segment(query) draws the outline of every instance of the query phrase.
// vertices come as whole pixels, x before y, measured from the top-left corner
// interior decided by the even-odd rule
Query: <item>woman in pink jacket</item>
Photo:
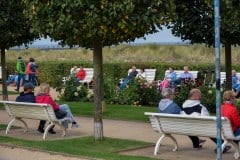
[[[39,93],[36,97],[36,103],[43,103],[50,104],[53,108],[54,112],[55,110],[56,117],[60,119],[61,118],[67,117],[71,120],[72,126],[77,128],[78,126],[78,125],[72,114],[70,109],[69,108],[67,104],[59,105],[53,100],[49,93],[50,93],[50,85],[46,83],[41,83],[39,87],[40,88]],[[44,128],[46,121],[41,120],[39,124],[38,130],[39,132],[44,133]],[[55,134],[56,132],[52,130],[51,129],[50,133]],[[59,114],[61,109],[62,112],[61,113],[66,113],[66,115]]]
[[[227,117],[229,120],[231,124],[234,135],[238,137],[239,135],[240,137],[240,117],[238,113],[237,107],[234,105],[235,99],[235,93],[233,91],[229,90],[224,92],[223,97],[224,102],[223,103],[221,106],[221,112],[222,116]]]

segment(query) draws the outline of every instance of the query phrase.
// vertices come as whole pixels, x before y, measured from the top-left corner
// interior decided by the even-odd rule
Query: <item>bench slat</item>
[[[63,124],[62,122],[66,121],[66,123],[65,124],[69,122],[69,118],[57,119],[54,111],[51,105],[48,104],[34,103],[15,102],[11,101],[0,101],[0,103],[3,103],[6,110],[9,115],[12,119],[9,123],[7,128],[6,130],[6,134],[8,134],[8,132],[10,129],[14,121],[17,120],[21,121],[24,125],[26,129],[27,132],[28,128],[28,127],[26,123],[23,119],[27,119],[44,120],[51,122],[45,130],[43,137],[43,139],[45,139],[47,134],[48,129],[55,124],[57,124],[63,128],[63,133],[64,137],[66,133],[66,128],[62,126]]]
[[[174,152],[178,147],[176,139],[171,135],[173,134],[188,135],[194,136],[209,137],[216,138],[217,133],[216,122],[217,118],[214,116],[199,116],[183,115],[169,114],[157,113],[145,112],[144,114],[148,116],[151,124],[154,131],[158,132],[162,135],[161,136],[156,143],[154,151],[155,156],[158,153],[159,149],[161,143],[165,137],[170,137],[168,138],[172,139],[175,144]],[[240,140],[240,138],[234,136],[233,132],[232,131],[231,124],[227,118],[223,117],[221,118],[222,124],[222,136],[224,140],[224,144],[228,143],[228,142],[232,144],[234,146],[235,150],[234,157],[238,159],[240,154],[240,150],[237,144],[233,141],[235,140]]]

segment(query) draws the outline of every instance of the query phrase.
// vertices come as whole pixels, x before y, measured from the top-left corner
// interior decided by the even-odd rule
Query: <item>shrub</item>
[[[139,105],[156,106],[159,100],[159,92],[156,85],[152,83],[147,83],[147,81],[146,80],[138,79],[129,82],[125,89],[121,90],[118,86],[116,86],[111,79],[112,78],[106,78],[105,81],[104,85],[105,93],[105,98],[108,103],[121,104],[135,105]]]
[[[82,83],[80,83],[74,78],[70,78],[67,82],[66,80],[66,85],[65,85],[63,93],[61,94],[60,99],[67,101],[81,101],[85,102],[88,101],[92,101],[92,95],[89,91],[87,87],[87,86]]]

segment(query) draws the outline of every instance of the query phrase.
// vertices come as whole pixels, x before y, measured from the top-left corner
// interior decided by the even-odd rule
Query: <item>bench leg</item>
[[[154,155],[158,155],[156,154],[159,153],[159,148],[161,144],[161,143],[165,137],[169,137],[174,143],[175,147],[174,147],[173,151],[177,151],[178,149],[178,145],[176,140],[172,135],[168,134],[163,134],[158,140],[155,146],[154,153]]]
[[[9,131],[13,123],[16,119],[15,118],[13,119],[9,122],[5,133],[8,134]]]
[[[55,125],[51,122],[47,127],[44,132],[43,139],[44,140],[45,140],[47,135],[50,128],[54,126]]]
[[[21,119],[16,119],[23,123],[25,128],[24,132],[27,132],[28,131],[28,127],[26,122],[25,121]]]
[[[15,118],[13,119],[9,122],[5,133],[8,134],[10,129],[12,126],[15,120],[18,120],[23,123],[25,128],[24,127],[24,132],[27,132],[28,131],[28,127],[25,121],[24,121],[21,119]]]
[[[173,151],[177,151],[178,149],[178,144],[175,138],[174,136],[173,138],[173,136],[169,134],[168,136],[171,140],[172,138],[172,142],[173,141],[175,146],[173,150]]]
[[[165,138],[165,134],[163,134],[158,140],[156,143],[154,151],[154,155],[157,155],[158,151],[159,153],[159,148],[162,140]]]

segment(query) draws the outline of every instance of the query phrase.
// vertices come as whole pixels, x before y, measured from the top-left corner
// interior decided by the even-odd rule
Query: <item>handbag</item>
[[[67,113],[67,112],[62,110],[58,110],[54,112],[56,113],[55,114],[57,118],[58,119],[62,119],[62,118],[66,117]]]

